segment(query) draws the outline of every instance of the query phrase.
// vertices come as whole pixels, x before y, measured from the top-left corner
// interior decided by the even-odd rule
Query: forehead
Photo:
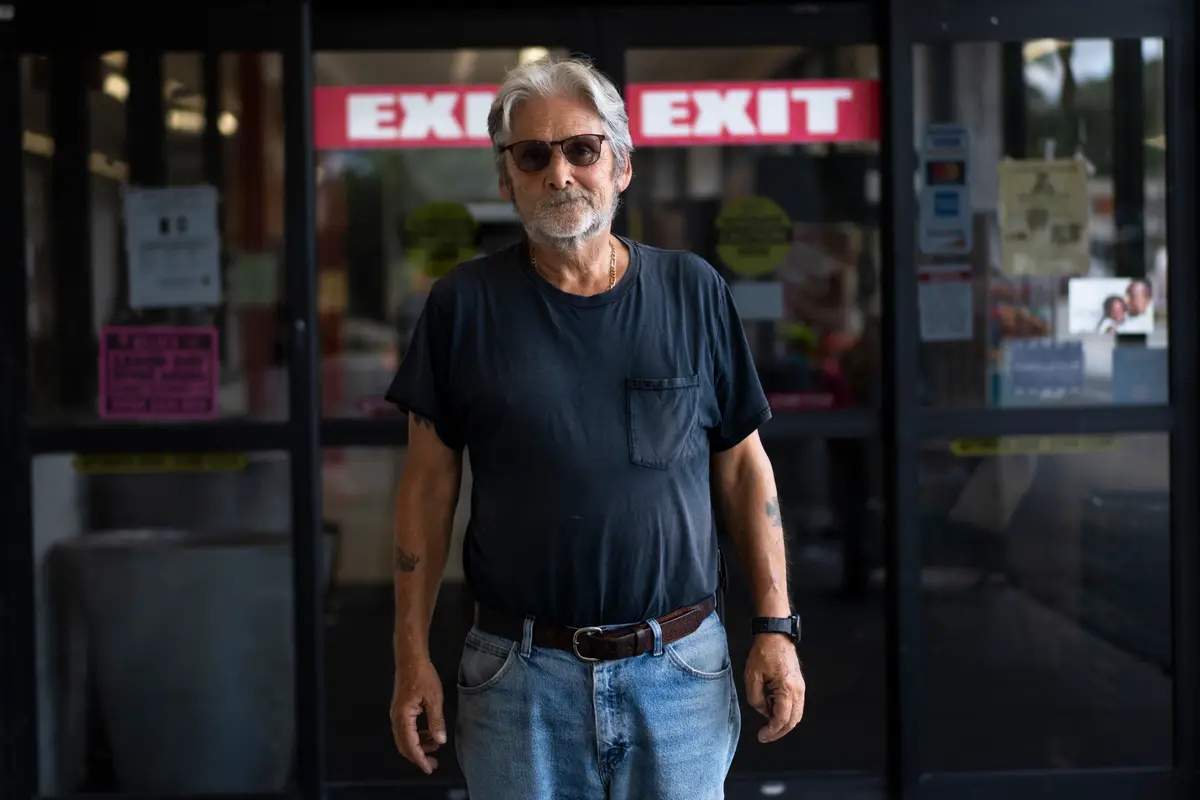
[[[554,141],[585,133],[603,133],[600,118],[591,105],[585,101],[565,96],[555,96],[546,98],[538,97],[525,100],[514,110],[510,125],[511,141],[515,142],[528,139]]]

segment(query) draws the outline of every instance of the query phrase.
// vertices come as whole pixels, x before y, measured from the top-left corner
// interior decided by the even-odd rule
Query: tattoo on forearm
[[[772,527],[778,528],[782,528],[783,524],[780,509],[779,502],[777,497],[773,497],[766,502],[765,510]]]
[[[415,423],[430,430],[435,429],[432,421],[416,414],[412,414],[411,417]]]
[[[420,557],[413,554],[408,553],[400,547],[394,547],[394,569],[399,572],[409,573],[414,572],[420,561]]]

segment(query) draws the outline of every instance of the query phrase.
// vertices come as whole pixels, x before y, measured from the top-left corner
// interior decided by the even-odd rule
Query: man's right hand
[[[441,680],[428,656],[397,661],[390,715],[395,742],[400,754],[430,775],[437,767],[437,761],[431,754],[447,741],[446,727],[443,712],[443,694]],[[424,712],[429,730],[417,731],[417,719]]]

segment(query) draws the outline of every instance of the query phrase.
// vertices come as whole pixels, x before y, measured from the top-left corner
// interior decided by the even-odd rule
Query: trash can
[[[142,529],[93,533],[58,545],[74,602],[83,620],[93,678],[117,776],[123,791],[170,795],[283,791],[290,777],[295,741],[294,604],[291,539],[272,532],[234,532],[198,533],[171,529]],[[332,536],[325,535],[322,595],[328,583]]]

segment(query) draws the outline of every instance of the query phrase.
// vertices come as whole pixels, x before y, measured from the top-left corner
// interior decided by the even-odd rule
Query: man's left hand
[[[806,688],[795,646],[786,636],[775,634],[758,634],[748,656],[745,674],[745,681],[748,699],[752,707],[768,718],[768,723],[758,732],[758,740],[763,743],[777,741],[791,731],[800,721],[803,715]]]

